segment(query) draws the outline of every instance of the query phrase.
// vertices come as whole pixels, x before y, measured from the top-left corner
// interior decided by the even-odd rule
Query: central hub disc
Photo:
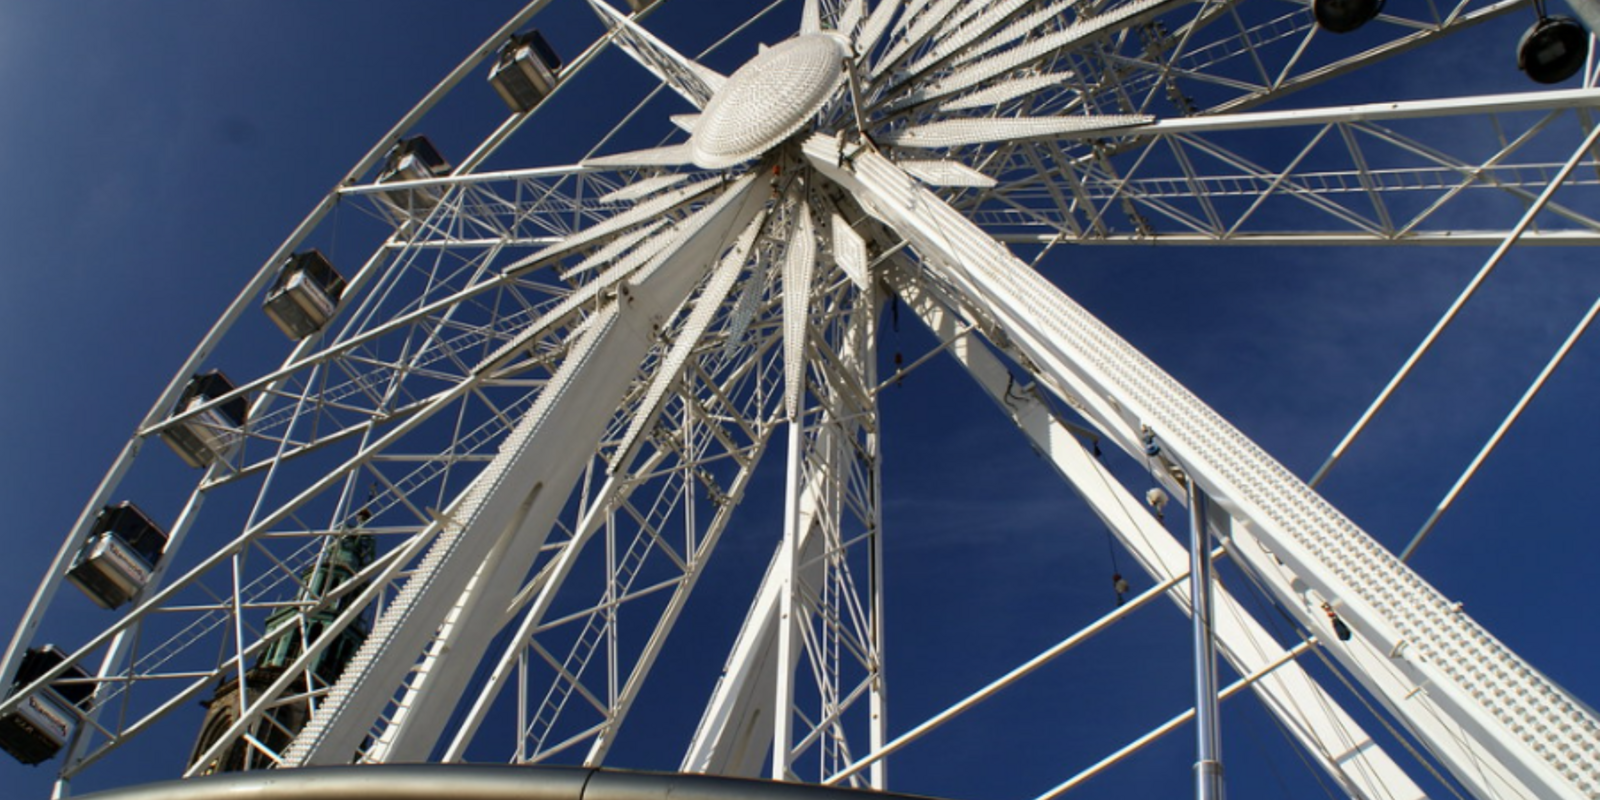
[[[794,134],[827,103],[843,77],[843,60],[848,54],[841,39],[827,34],[808,34],[784,41],[760,53],[737,70],[705,106],[688,143],[694,165],[711,170],[727,167],[759,156]]]

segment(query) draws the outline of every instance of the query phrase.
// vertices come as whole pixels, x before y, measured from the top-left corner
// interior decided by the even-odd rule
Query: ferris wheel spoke
[[[1187,549],[1081,442],[1034,389],[1014,390],[1010,369],[987,346],[971,338],[976,326],[930,283],[913,280],[911,270],[904,266],[887,274],[897,295],[942,341],[961,339],[950,351],[971,376],[989,394],[1058,473],[1087,504],[1152,579],[1159,583],[1187,573],[1190,564]],[[1254,686],[1257,695],[1323,769],[1353,796],[1420,797],[1424,795],[1387,754],[1295,660],[1283,661],[1288,652],[1225,586],[1216,586],[1215,630],[1221,653],[1241,676],[1267,671]],[[1177,583],[1166,594],[1186,614],[1191,613],[1187,584]],[[1047,377],[1021,368],[1028,377],[1044,383]],[[1019,352],[1008,353],[1014,363],[1027,363]]]
[[[544,247],[563,241],[598,223],[610,222],[616,214],[614,204],[622,200],[639,200],[687,177],[647,177],[619,172],[588,161],[581,165],[458,175],[402,182],[389,181],[342,188],[340,194],[366,201],[373,215],[393,219],[397,208],[391,197],[399,193],[438,192],[442,200],[416,212],[425,215],[421,221],[411,216],[401,217],[412,225],[390,245],[399,249],[436,248]],[[476,230],[477,236],[462,230]]]
[[[684,210],[693,204],[708,201],[726,189],[726,181],[719,177],[709,177],[680,187],[667,189],[638,202],[631,208],[611,215],[598,223],[574,232],[557,243],[546,247],[518,263],[532,264],[570,254],[597,244],[601,244],[631,228],[648,223],[662,216]]]
[[[1015,241],[1061,236],[1086,243],[1120,240],[1110,222],[1125,215],[1135,220],[1133,236],[1219,243],[1247,239],[1278,242],[1447,241],[1476,244],[1504,237],[1503,230],[1453,231],[1453,220],[1468,209],[1513,208],[1532,200],[1583,136],[1587,110],[1598,97],[1589,89],[1528,96],[1440,100],[1266,114],[1248,113],[1158,121],[1147,126],[1114,157],[1098,155],[1074,159],[1053,142],[1021,145],[1008,155],[1009,164],[990,169],[1007,180],[958,204],[995,235]],[[1569,181],[1564,201],[1551,204],[1534,242],[1583,241],[1600,233],[1598,221],[1581,211],[1595,181],[1580,177]],[[1441,126],[1501,132],[1505,144],[1491,151],[1449,153],[1435,134]],[[1243,153],[1258,146],[1267,135],[1283,150],[1282,167],[1265,167]],[[1292,203],[1327,221],[1321,228],[1306,224],[1306,213],[1293,214],[1298,230],[1282,230],[1278,222]],[[1048,229],[1029,235],[1026,228],[1038,224]]]
[[[914,244],[928,270],[942,274],[1003,327],[1007,335],[1046,373],[1074,372],[1121,408],[1130,423],[1152,432],[1163,454],[1165,472],[1184,475],[1248,525],[1234,526],[1231,534],[1241,545],[1230,551],[1269,587],[1308,630],[1327,630],[1328,623],[1316,617],[1317,603],[1337,603],[1348,637],[1332,654],[1426,739],[1460,781],[1488,794],[1519,783],[1570,780],[1546,754],[1526,750],[1494,771],[1482,771],[1491,742],[1508,735],[1494,723],[1509,711],[1487,703],[1476,672],[1487,662],[1500,665],[1495,679],[1509,695],[1528,698],[1517,712],[1553,722],[1579,708],[1575,701],[1524,664],[1357,527],[1198,400],[958,214],[924,190],[915,189],[883,156],[858,151],[847,173],[828,156],[838,145],[815,138],[806,151],[815,169],[866,195],[891,227]],[[1425,683],[1442,699],[1417,705],[1416,689]],[[1456,735],[1462,726],[1475,732],[1468,740]],[[1298,579],[1310,592],[1292,589]]]
[[[866,18],[867,10],[866,0],[845,0],[837,5],[836,12],[830,15],[833,29],[850,40],[854,49],[858,52],[862,49],[857,36],[858,29]]]
[[[668,254],[595,315],[531,411],[509,436],[495,459],[446,513],[428,559],[377,622],[346,671],[284,757],[287,764],[333,763],[349,758],[379,716],[402,721],[396,732],[411,737],[408,745],[395,744],[397,753],[411,748],[429,751],[471,671],[412,670],[415,657],[399,658],[398,653],[419,654],[430,665],[445,656],[476,664],[497,626],[497,610],[505,608],[541,548],[584,465],[577,455],[590,449],[577,443],[598,441],[613,413],[600,398],[621,398],[652,342],[649,317],[673,311],[698,282],[696,269],[755,214],[759,200],[748,177],[737,182],[700,214],[708,221],[676,242]],[[399,686],[408,704],[383,714]]]
[[[588,0],[588,4],[600,18],[619,46],[631,57],[696,107],[703,108],[725,81],[725,77],[681,54],[655,37],[631,19],[619,13],[601,0]]]
[[[1259,4],[1170,4],[1155,11],[1137,2],[1070,23],[1055,22],[1068,16],[1032,9],[990,36],[976,40],[992,50],[942,52],[923,67],[928,76],[899,78],[907,88],[877,87],[883,109],[906,115],[937,101],[940,119],[948,119],[949,110],[1007,109],[1017,97],[1027,96],[1032,114],[1065,113],[1081,103],[1101,113],[1156,113],[1158,96],[1170,99],[1181,116],[1204,110],[1212,113],[1249,107],[1379,61],[1432,40],[1468,28],[1509,10],[1512,4],[1500,3],[1480,8],[1463,8],[1441,20],[1401,24],[1399,18],[1389,19],[1397,38],[1356,55],[1339,56],[1335,50],[1311,59],[1304,48],[1316,29],[1308,11],[1262,19]],[[1138,35],[1107,42],[1101,34],[1110,30],[1136,31]],[[1039,84],[1031,94],[1013,94],[1010,88],[1015,83]],[[1299,46],[1290,46],[1290,35],[1303,37]],[[1147,98],[1131,105],[1127,98]],[[1020,45],[1001,49],[1020,38]],[[953,40],[940,39],[943,48]],[[1026,67],[1031,74],[1015,74]]]
[[[647,428],[652,427],[662,412],[670,387],[679,381],[687,361],[700,342],[738,280],[757,237],[768,221],[764,214],[751,220],[734,244],[722,257],[703,290],[695,299],[695,305],[672,347],[662,359],[641,403],[619,445],[612,465],[613,470],[624,468],[629,462]]]
[[[870,337],[863,333],[876,308],[870,299],[858,299],[848,314],[807,325],[811,347],[832,341],[833,356],[812,360],[801,414],[789,422],[789,509],[784,539],[774,554],[684,760],[683,770],[725,775],[794,775],[802,755],[814,754],[824,776],[852,760],[852,740],[867,749],[883,742],[881,608],[876,599],[880,579],[872,565],[880,531],[875,407],[868,387],[874,382]],[[747,725],[746,720],[765,720],[767,724]],[[881,786],[882,772],[877,772],[873,784]]]
[[[516,761],[542,761],[586,740],[592,740],[585,763],[600,763],[703,566],[738,502],[775,423],[776,407],[762,408],[777,393],[759,388],[774,375],[759,366],[774,347],[774,337],[740,346],[745,358],[728,361],[715,341],[702,342],[703,325],[728,294],[714,284],[743,264],[762,221],[753,219],[697,299],[695,309],[672,335],[676,352],[661,358],[651,385],[682,382],[685,389],[701,385],[702,391],[679,391],[668,406],[671,413],[652,413],[652,433],[635,446],[610,434],[600,469],[611,474],[600,491],[579,501],[585,517],[572,525],[574,534],[522,594],[529,600],[520,624],[472,706],[467,720],[444,754],[448,761],[462,757],[495,698],[511,679],[527,687],[527,696],[544,698],[521,712]],[[610,550],[624,553],[609,571],[600,600],[552,621],[549,617],[589,542],[603,525]],[[624,681],[618,671],[629,667],[613,648],[599,649],[601,637],[615,637],[616,614],[631,613],[629,628],[650,611],[624,612],[625,604],[671,587],[646,648],[638,655]],[[702,533],[689,532],[694,551],[681,554],[666,542],[661,528],[677,515],[692,529],[696,515],[683,502],[692,484],[714,510]],[[583,682],[595,660],[604,663],[608,679],[587,690]],[[634,425],[654,404],[646,391],[637,411],[625,411],[616,418]],[[529,664],[543,662],[554,670],[549,684],[540,690]],[[629,547],[616,539],[629,523],[637,526]],[[660,578],[641,592],[632,585],[648,573]],[[392,757],[387,749],[374,748],[367,757],[376,761]],[[573,710],[566,703],[576,692],[588,700]],[[736,472],[725,481],[712,474],[731,465]],[[629,451],[644,448],[639,463],[629,466]],[[567,649],[564,659],[551,655],[557,645]],[[530,660],[524,648],[537,648],[539,658]],[[666,567],[650,568],[651,558]]]
[[[803,34],[815,34],[822,32],[822,11],[820,5],[820,0],[803,0],[799,27],[799,31]]]
[[[895,147],[913,149],[937,149],[1002,142],[1012,142],[1064,136],[1115,135],[1129,132],[1152,122],[1152,117],[1141,115],[1105,115],[1095,116],[1047,117],[996,119],[954,119],[909,126],[878,137],[880,143]]]
[[[841,26],[841,31],[850,36],[854,46],[854,52],[858,58],[875,50],[882,38],[890,29],[890,24],[896,17],[900,5],[895,3],[885,3],[879,2],[872,7],[858,31],[844,30]]]
[[[815,236],[809,202],[790,196],[794,209],[782,271],[784,308],[785,405],[791,420],[799,420],[801,395],[804,391],[809,350],[811,287],[816,255]]]

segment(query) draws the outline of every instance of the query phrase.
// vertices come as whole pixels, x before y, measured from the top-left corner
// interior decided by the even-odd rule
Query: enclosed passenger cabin
[[[242,440],[242,429],[248,414],[248,401],[242,395],[189,417],[181,423],[169,426],[162,431],[162,439],[190,466],[203,467],[230,456]],[[195,376],[190,381],[173,412],[176,416],[202,406],[233,391],[235,386],[222,372],[215,370]]]
[[[324,255],[314,248],[291,256],[282,266],[275,282],[266,297],[263,306],[265,313],[286,335],[295,340],[302,339],[321,329],[331,319],[345,288],[345,281]]]
[[[399,141],[387,154],[383,173],[377,178],[377,184],[421,180],[448,175],[452,167],[425,136],[417,136]],[[409,189],[399,189],[386,192],[380,195],[388,204],[403,215],[425,214],[442,200],[443,189],[439,187],[421,187]]]
[[[130,600],[146,586],[165,549],[169,536],[133,503],[125,502],[103,509],[65,577],[101,606],[110,610]]]
[[[1589,33],[1574,19],[1561,16],[1549,17],[1541,16],[1537,23],[1524,34],[1518,45],[1517,66],[1534,81],[1544,84],[1552,84],[1564,81],[1576,74],[1588,59]]]
[[[1327,31],[1340,34],[1353,32],[1372,20],[1383,10],[1384,0],[1313,0],[1313,13],[1318,26]]]
[[[70,740],[78,725],[81,710],[86,710],[93,691],[86,672],[74,665],[46,687],[29,694],[16,711],[0,719],[0,747],[23,763],[31,765],[50,759]],[[65,655],[53,645],[27,650],[18,669],[16,678],[7,693],[8,698],[65,661]]]
[[[562,64],[560,59],[541,34],[536,29],[512,37],[502,48],[489,76],[489,82],[512,111],[518,113],[529,112],[554,90]]]

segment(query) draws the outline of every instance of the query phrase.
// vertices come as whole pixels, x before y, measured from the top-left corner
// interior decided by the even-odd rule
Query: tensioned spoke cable
[[[1551,199],[1557,190],[1600,139],[1600,126],[1595,126],[1568,160],[1437,323],[1341,441],[1308,483],[1313,489],[1317,487],[1387,401],[1462,309]]]
[[[1191,707],[1066,781],[1040,795],[1036,800],[1053,800],[1121,761],[1131,754],[1156,741],[1194,718],[1195,710]],[[1311,640],[1305,640],[1254,672],[1237,680],[1217,693],[1219,701],[1227,700],[1266,677],[1272,674],[1280,667],[1294,660],[1312,648],[1315,642]]]
[[[581,160],[593,158],[639,114],[651,100],[655,98],[667,84],[663,81],[659,83],[618,122],[588,150]],[[785,2],[785,0],[774,0],[753,15],[750,19],[733,29],[698,53],[694,59],[697,63],[755,24]],[[615,34],[607,34],[609,38]]]
[[[1151,587],[1070,637],[1042,652],[1010,672],[862,758],[824,780],[824,785],[833,785],[862,771],[872,764],[885,758],[983,701],[1053,660],[1110,625],[1124,618],[1187,579],[1190,574],[1186,571]],[[1215,557],[1226,554],[1219,548],[1211,554]]]
[[[1543,386],[1549,377],[1564,359],[1600,311],[1599,297],[1528,388],[1520,399],[1438,505],[1428,519],[1412,538],[1399,557],[1402,561],[1408,560],[1423,540],[1427,537],[1470,479]]]

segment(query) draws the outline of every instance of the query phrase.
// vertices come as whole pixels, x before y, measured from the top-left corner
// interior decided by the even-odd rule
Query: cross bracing
[[[171,555],[119,620],[74,647],[65,666],[99,665],[61,776],[70,779],[232,681],[235,716],[195,749],[188,772],[198,775],[238,746],[250,768],[487,757],[525,763],[603,763],[637,702],[775,435],[784,433],[782,524],[767,526],[775,550],[680,766],[685,769],[884,786],[889,737],[880,573],[883,510],[878,401],[878,345],[886,303],[911,307],[1061,475],[1080,490],[1155,579],[1174,578],[1173,546],[1151,544],[1149,519],[1109,519],[1129,493],[1080,453],[1084,434],[1141,460],[1161,451],[1151,478],[1179,498],[1192,487],[1217,501],[1214,524],[1238,563],[1309,637],[1326,641],[1323,602],[1356,629],[1354,643],[1330,653],[1469,793],[1514,795],[1593,785],[1595,724],[1583,705],[1527,665],[1210,408],[1001,244],[1588,244],[1594,237],[1593,88],[1346,100],[1336,89],[1497,20],[1515,3],[1387,9],[1359,50],[1333,43],[1304,6],[1259,2],[922,2],[878,4],[803,3],[798,34],[723,76],[646,31],[643,16],[598,8],[604,34],[556,76],[564,87],[613,43],[694,112],[674,116],[670,138],[641,150],[611,147],[575,166],[477,171],[532,114],[514,113],[448,175],[379,181],[369,157],[329,200],[360,205],[385,232],[352,273],[335,319],[226,393],[170,414],[177,381],[138,431],[109,488],[145,442],[201,425],[220,443],[172,526]],[[1387,753],[1331,749],[1330,730],[1371,741],[1326,695],[1291,659],[1307,650],[1242,623],[1223,634],[1225,654],[1337,785],[1350,794],[1420,793]],[[315,578],[340,547],[371,539],[378,554],[333,588]],[[85,515],[40,592],[51,596],[91,519]],[[202,419],[243,398],[250,414],[235,430]],[[276,256],[224,321],[267,286]],[[341,671],[319,672],[321,660],[348,644]],[[175,556],[193,531],[201,556]]]

